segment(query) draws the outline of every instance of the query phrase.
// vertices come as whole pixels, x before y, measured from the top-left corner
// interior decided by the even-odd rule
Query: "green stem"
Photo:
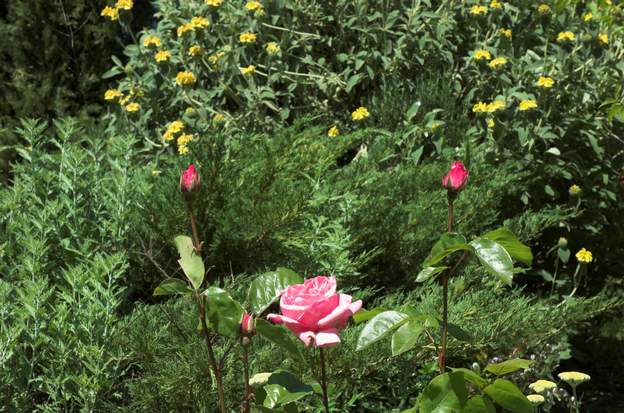
[[[242,409],[243,413],[250,413],[250,400],[252,392],[249,383],[249,369],[248,354],[249,340],[246,336],[241,339],[242,351],[243,370],[244,388],[244,396]]]
[[[446,272],[442,275],[443,301],[443,309],[442,332],[441,344],[438,359],[438,366],[441,374],[445,373],[446,365],[446,355],[448,336],[448,285],[450,277],[452,276],[455,270],[463,259],[463,257],[451,270]],[[449,190],[448,195],[447,231],[449,233],[453,231],[454,210],[453,205],[456,193]]]
[[[326,413],[330,413],[329,407],[328,394],[327,387],[328,387],[325,364],[324,351],[322,347],[319,348],[320,352],[321,376],[321,384],[323,399],[323,403]]]

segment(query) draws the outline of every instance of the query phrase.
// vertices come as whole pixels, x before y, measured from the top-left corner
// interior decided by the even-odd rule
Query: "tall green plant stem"
[[[244,392],[244,396],[242,408],[243,413],[250,413],[250,408],[251,388],[249,384],[249,371],[248,352],[248,348],[250,344],[250,341],[248,337],[241,337],[242,355],[243,366]]]
[[[217,387],[219,406],[220,413],[227,413],[225,405],[225,400],[221,370],[219,364],[216,359],[210,338],[208,333],[208,329],[206,321],[206,313],[205,302],[201,296],[199,289],[195,289],[195,296],[198,307],[200,322],[202,327],[202,331],[208,352],[210,364],[214,374]],[[191,224],[194,248],[196,253],[200,256],[201,244],[199,240],[191,199],[187,199],[187,205]]]
[[[440,373],[444,373],[446,368],[446,354],[448,334],[448,283],[452,273],[451,271],[445,271],[443,274],[441,279],[443,292],[443,307],[442,334],[441,343],[438,360],[438,364]],[[456,196],[456,192],[448,191],[447,233],[453,232],[453,223],[454,215],[453,204]]]
[[[322,347],[319,348],[320,352],[321,376],[321,384],[324,408],[326,413],[330,413],[329,407],[328,394],[328,385],[326,371],[325,360],[324,355],[324,351]]]

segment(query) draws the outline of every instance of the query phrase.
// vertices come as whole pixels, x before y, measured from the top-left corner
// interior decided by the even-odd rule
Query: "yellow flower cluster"
[[[550,77],[548,77],[540,76],[537,81],[536,85],[539,87],[547,88],[551,88],[554,84],[554,79],[553,79]]]
[[[577,385],[590,380],[591,378],[590,376],[584,373],[572,371],[573,372],[563,372],[558,374],[558,377],[573,387],[576,387]]]
[[[364,107],[362,106],[353,111],[351,115],[352,116],[352,120],[357,121],[363,120],[369,117],[370,115],[369,111]]]
[[[512,36],[512,30],[510,29],[500,28],[502,29],[499,29],[498,33],[503,36],[507,38],[511,38]]]
[[[604,33],[600,33],[599,35],[598,33],[597,39],[601,42],[605,44],[607,44],[609,43],[609,39],[608,35]]]
[[[161,45],[161,39],[158,37],[154,35],[149,35],[144,38],[143,42],[143,46],[146,47],[154,46],[155,47],[160,47]]]
[[[565,32],[560,32],[557,37],[557,41],[559,42],[568,41],[574,41],[575,39],[576,38],[574,33],[570,31],[563,31]]]
[[[495,123],[494,119],[489,118],[491,119],[487,119],[487,126],[489,129],[493,129],[495,125]]]
[[[491,59],[491,55],[489,51],[482,49],[477,49],[479,50],[475,50],[473,56],[475,60],[481,60],[486,59],[484,60],[489,60]]]
[[[538,12],[542,14],[549,14],[551,11],[551,9],[549,5],[545,4],[540,4],[538,7]]]
[[[263,15],[264,13],[264,9],[263,5],[259,1],[253,0],[248,0],[244,7],[248,11],[254,11],[256,15]]]
[[[330,137],[335,137],[339,135],[339,130],[337,126],[335,125],[328,130],[327,135]]]
[[[206,17],[196,16],[191,19],[190,22],[180,25],[177,29],[177,36],[180,37],[184,36],[188,32],[194,31],[195,29],[199,29],[204,28],[209,26],[210,24],[209,20]]]
[[[586,13],[583,17],[583,20],[586,22],[588,22],[592,20],[593,18],[593,14],[590,12]]]
[[[531,394],[526,396],[529,401],[534,405],[537,406],[544,403],[545,402],[545,398],[542,395],[538,394]]]
[[[242,75],[250,75],[254,73],[256,69],[254,65],[248,65],[250,66],[240,68],[240,71]]]
[[[501,2],[497,0],[492,0],[490,4],[490,7],[494,9],[502,9],[503,6]]]
[[[223,1],[224,0],[205,0],[206,4],[210,6],[217,7],[221,5]]]
[[[188,86],[192,85],[196,82],[196,78],[194,74],[191,72],[187,71],[178,72],[176,76],[176,83],[181,86]]]
[[[133,102],[126,105],[125,108],[126,111],[132,113],[137,112],[140,108],[140,104],[135,102]]]
[[[582,190],[581,189],[578,185],[574,184],[570,186],[569,190],[569,194],[572,196],[576,196],[580,194]]]
[[[166,141],[170,141],[174,139],[175,135],[183,130],[185,126],[183,122],[179,120],[177,120],[172,122],[168,125],[167,129],[163,135],[163,139]]]
[[[209,62],[213,65],[216,65],[221,58],[225,55],[225,52],[221,51],[218,52],[208,57]]]
[[[213,123],[218,124],[223,123],[226,121],[226,117],[221,113],[216,113],[213,117],[212,119]]]
[[[281,49],[278,43],[274,42],[268,42],[266,46],[267,53],[270,55],[275,55],[279,53]]]
[[[490,61],[489,66],[490,68],[495,69],[500,68],[498,67],[503,66],[507,63],[507,59],[504,57],[499,57]]]
[[[188,153],[189,152],[188,145],[188,144],[194,140],[194,136],[190,134],[182,134],[177,138],[178,151],[180,155],[184,155]]]
[[[115,7],[106,6],[102,10],[100,15],[106,17],[107,17],[112,21],[118,20],[119,16],[119,9]]]
[[[195,56],[199,55],[202,51],[202,50],[201,46],[197,45],[194,45],[189,48],[188,53],[191,56]]]
[[[164,62],[167,61],[171,57],[171,53],[169,51],[161,50],[155,54],[155,60],[160,63],[160,62]]]
[[[538,107],[536,100],[530,99],[526,100],[522,100],[519,105],[519,111],[527,111]]]
[[[488,10],[488,6],[476,5],[474,6],[472,6],[470,10],[470,14],[475,15],[486,14]]]
[[[593,259],[592,253],[584,248],[583,248],[577,252],[576,255],[577,260],[582,263],[590,263],[594,260]]]
[[[123,94],[117,89],[109,89],[104,93],[104,98],[106,101],[110,101],[124,97],[123,96]]]
[[[255,42],[257,38],[255,33],[250,32],[243,32],[245,33],[241,33],[239,37],[239,41],[242,43],[251,43]]]
[[[545,391],[554,389],[557,387],[556,383],[555,383],[551,381],[541,379],[532,383],[528,386],[529,388],[530,389],[536,393],[544,393]]]
[[[118,0],[114,8],[126,10],[131,10],[133,7],[133,0]]]
[[[495,100],[495,101],[488,103],[483,102],[479,102],[473,105],[472,111],[475,113],[493,113],[497,111],[506,107],[506,102],[502,100]]]

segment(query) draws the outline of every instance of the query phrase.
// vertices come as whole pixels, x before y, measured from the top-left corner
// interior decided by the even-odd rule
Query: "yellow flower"
[[[259,1],[249,0],[248,0],[246,4],[245,5],[245,9],[249,11],[263,11],[263,6]]]
[[[498,30],[499,34],[505,37],[510,38],[512,37],[512,31],[513,30],[509,29],[502,28]]]
[[[584,373],[572,371],[573,372],[563,372],[558,374],[558,377],[573,387],[576,387],[577,385],[590,380],[591,378],[590,376]]]
[[[604,33],[601,33],[597,35],[597,39],[601,42],[605,44],[607,44],[609,43],[609,39],[608,35]]]
[[[225,55],[225,52],[221,51],[220,51],[208,57],[209,62],[213,65],[215,65],[218,63],[219,59]]]
[[[499,110],[500,109],[504,109],[506,106],[506,102],[502,100],[496,100],[486,105],[485,110],[485,112],[489,113],[493,113]]]
[[[556,383],[555,383],[551,381],[541,379],[532,383],[528,386],[531,390],[537,393],[542,393],[545,391],[554,389],[557,387]]]
[[[362,106],[358,108],[353,112],[352,113],[352,120],[357,121],[359,121],[368,118],[370,115],[369,111],[364,107]]]
[[[473,106],[472,111],[475,113],[482,113],[487,112],[488,105],[486,103],[482,102],[479,102],[474,105]]]
[[[197,16],[192,18],[190,23],[193,27],[194,28],[204,28],[209,26],[210,24],[209,20],[205,17]]]
[[[545,398],[541,395],[537,394],[531,394],[527,396],[527,399],[534,405],[539,405],[545,402]]]
[[[223,123],[227,120],[226,119],[224,115],[220,113],[216,113],[213,117],[212,121],[217,124],[222,123]]]
[[[119,9],[115,7],[106,6],[101,12],[101,16],[107,17],[112,21],[118,20],[119,16]]]
[[[495,124],[495,121],[494,120],[490,118],[491,119],[487,119],[487,127],[490,129],[494,128]]]
[[[577,260],[582,263],[590,263],[594,260],[593,259],[592,253],[584,248],[583,248],[577,252],[576,255]]]
[[[475,60],[483,60],[481,59],[489,60],[491,59],[491,55],[489,51],[481,49],[477,49],[479,50],[475,50],[473,56]]]
[[[189,150],[187,146],[185,145],[183,145],[178,147],[178,151],[180,155],[184,155],[188,154]]]
[[[581,189],[578,185],[574,184],[569,188],[569,194],[572,196],[576,196],[580,194],[581,193]]]
[[[503,6],[502,3],[497,0],[492,0],[490,4],[490,7],[494,9],[502,9]]]
[[[538,7],[538,12],[542,14],[547,14],[551,12],[551,9],[549,5],[545,4],[540,4]]]
[[[498,57],[491,61],[490,62],[489,64],[490,68],[495,69],[496,69],[500,66],[502,66],[506,64],[507,63],[507,59],[503,57]]]
[[[525,111],[536,108],[538,106],[536,101],[532,99],[528,99],[530,100],[522,100],[519,105],[519,110],[521,111]]]
[[[178,72],[176,76],[176,83],[181,86],[188,86],[193,84],[196,82],[196,78],[194,74],[191,72],[187,71]]]
[[[202,50],[201,46],[197,45],[194,45],[189,48],[188,53],[191,56],[195,56],[199,55],[202,51]]]
[[[166,141],[170,141],[174,139],[174,135],[171,131],[167,130],[163,135],[163,139]]]
[[[470,8],[470,14],[477,15],[483,14],[487,13],[488,8],[489,7],[480,5],[476,5]]]
[[[254,73],[256,69],[254,65],[248,65],[250,66],[240,68],[240,71],[242,75],[250,75]]]
[[[255,34],[251,32],[245,32],[241,34],[240,33],[239,40],[242,43],[252,43],[256,41],[256,34]]]
[[[590,12],[586,13],[583,17],[583,20],[586,22],[588,22],[592,20],[593,18],[593,14]]]
[[[196,112],[196,109],[193,107],[190,106],[185,109],[185,113],[190,114],[192,114]]]
[[[104,97],[104,99],[107,101],[111,101],[116,99],[119,98],[123,97],[123,94],[117,89],[109,89],[105,92]]]
[[[554,79],[553,79],[549,77],[540,76],[537,81],[537,86],[545,88],[551,88],[554,84]]]
[[[171,57],[171,53],[169,51],[161,50],[155,54],[155,60],[158,62],[162,62],[166,61]]]
[[[339,135],[339,130],[337,126],[335,125],[328,130],[327,135],[330,137],[335,137]]]
[[[181,37],[186,33],[193,30],[194,28],[194,26],[190,23],[186,23],[184,24],[183,24],[177,28],[177,36],[180,37]]]
[[[181,132],[184,128],[185,126],[183,122],[179,120],[177,120],[172,122],[168,125],[167,130],[168,131],[174,134]]]
[[[133,8],[133,0],[118,0],[115,6],[117,9],[130,10]]]
[[[560,32],[557,37],[557,41],[559,42],[566,41],[574,41],[576,37],[575,37],[574,33],[573,33],[569,31],[563,31],[565,32]]]
[[[155,47],[159,47],[161,46],[161,42],[160,38],[154,35],[150,35],[145,37],[143,41],[143,45],[146,47],[155,46]]]
[[[132,112],[130,113],[137,112],[140,108],[140,104],[135,102],[132,102],[125,106],[125,110],[128,112]]]
[[[194,136],[190,134],[183,134],[178,137],[177,142],[178,146],[186,146],[186,145],[194,140]]]
[[[205,0],[206,4],[210,6],[217,7],[221,5],[223,1],[224,0]]]
[[[266,44],[266,49],[269,55],[275,55],[279,53],[281,49],[278,43],[274,42],[270,42]]]
[[[127,104],[132,98],[132,94],[130,94],[128,95],[123,97],[119,100],[119,104],[123,106]]]

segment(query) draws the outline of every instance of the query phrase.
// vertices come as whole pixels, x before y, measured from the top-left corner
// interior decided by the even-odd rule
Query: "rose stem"
[[[202,327],[202,331],[204,336],[208,352],[210,363],[216,380],[219,403],[221,413],[226,413],[225,400],[221,372],[220,368],[216,360],[208,332],[205,315],[205,303],[198,289],[195,289],[195,296],[199,311],[199,316]],[[191,201],[187,199],[187,204],[192,228],[193,242],[196,254],[200,255],[200,243],[198,235]]]
[[[323,394],[323,403],[326,413],[330,412],[329,408],[329,404],[327,392],[327,381],[325,364],[324,351],[322,347],[319,348],[320,352],[321,375],[321,386]]]
[[[249,384],[249,373],[248,350],[249,342],[245,342],[245,340],[250,340],[246,337],[241,337],[242,353],[243,371],[244,387],[245,389],[242,409],[243,413],[249,413],[250,409],[249,403],[251,395],[251,390]]]
[[[438,361],[439,368],[442,375],[445,371],[446,365],[446,354],[448,331],[448,283],[453,271],[456,267],[451,271],[443,273],[441,280],[442,281],[443,295],[443,322],[442,331],[441,346]],[[453,231],[453,219],[454,217],[453,204],[456,194],[454,191],[448,191],[448,203],[447,226],[447,232],[450,233]]]

